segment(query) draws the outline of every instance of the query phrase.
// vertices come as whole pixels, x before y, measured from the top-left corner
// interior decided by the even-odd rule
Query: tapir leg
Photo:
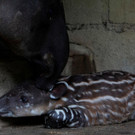
[[[51,111],[48,112],[45,116],[45,127],[48,128],[61,128],[65,127],[74,128],[86,126],[87,122],[87,119],[83,109],[81,108],[76,108],[64,107],[60,107],[62,108],[55,109]]]

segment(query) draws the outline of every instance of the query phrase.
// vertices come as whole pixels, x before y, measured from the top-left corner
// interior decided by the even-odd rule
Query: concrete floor
[[[83,128],[69,129],[70,128],[58,129],[48,129],[44,128],[44,127],[38,120],[37,123],[39,124],[36,124],[36,120],[34,123],[31,123],[31,120],[27,120],[27,124],[25,123],[22,124],[21,122],[19,123],[7,125],[8,124],[2,125],[0,127],[0,135],[131,135],[135,134],[135,121],[127,122],[121,124],[117,124],[105,126],[95,126]],[[30,122],[28,124],[28,121]]]

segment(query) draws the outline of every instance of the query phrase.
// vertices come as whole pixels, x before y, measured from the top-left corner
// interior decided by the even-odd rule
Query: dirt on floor
[[[10,120],[8,119],[6,124],[0,125],[0,135],[134,135],[135,133],[135,121],[126,122],[121,124],[117,124],[105,126],[94,126],[82,128],[76,128],[72,129],[68,128],[58,129],[48,129],[44,128],[44,126],[39,122],[42,122],[38,119],[35,119],[34,123],[33,120],[28,118],[25,122],[21,123],[22,119],[21,119],[13,124],[14,123],[7,124]]]

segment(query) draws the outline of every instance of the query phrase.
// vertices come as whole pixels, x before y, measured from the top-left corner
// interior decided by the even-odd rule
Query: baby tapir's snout
[[[0,103],[0,112],[1,116],[5,116],[6,114],[6,116],[13,115],[11,111],[9,109],[9,104],[8,106],[9,98],[7,96],[3,96],[2,98],[1,96]]]

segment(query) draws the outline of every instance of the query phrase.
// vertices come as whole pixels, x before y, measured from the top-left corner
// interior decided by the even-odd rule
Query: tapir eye
[[[21,96],[20,99],[21,102],[26,103],[28,102],[28,98],[25,96]]]
[[[52,9],[49,9],[48,13],[48,17],[49,21],[52,21],[53,19],[53,13]]]

